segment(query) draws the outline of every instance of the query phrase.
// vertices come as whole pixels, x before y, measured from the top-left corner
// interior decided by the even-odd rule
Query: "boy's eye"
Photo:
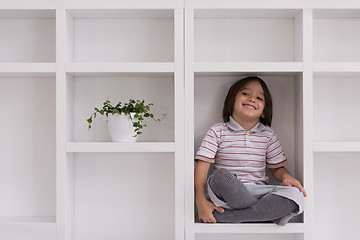
[[[241,94],[246,96],[250,95],[246,92],[242,92]]]
[[[259,97],[257,97],[258,100],[263,101],[263,98]]]

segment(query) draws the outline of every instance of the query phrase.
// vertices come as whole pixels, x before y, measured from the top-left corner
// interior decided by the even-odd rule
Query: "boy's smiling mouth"
[[[252,105],[248,104],[243,104],[244,107],[252,110],[256,110],[256,107]]]

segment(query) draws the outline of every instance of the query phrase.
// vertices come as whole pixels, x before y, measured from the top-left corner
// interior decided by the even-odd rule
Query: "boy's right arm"
[[[210,166],[210,163],[199,160],[196,165],[195,171],[195,175],[194,179],[195,185],[196,201],[198,209],[198,216],[200,221],[207,223],[216,223],[216,219],[214,217],[212,213],[215,209],[216,210],[221,213],[224,212],[224,209],[220,207],[215,206],[214,204],[206,199],[205,190],[206,186],[207,176]]]

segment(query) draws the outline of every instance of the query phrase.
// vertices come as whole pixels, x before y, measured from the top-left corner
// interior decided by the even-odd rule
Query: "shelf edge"
[[[175,70],[175,66],[173,62],[165,62],[157,63],[152,63],[66,63],[66,72],[69,73],[121,73],[146,72],[151,73],[149,72],[160,73],[173,73]]]
[[[313,65],[313,72],[316,73],[339,73],[343,72],[345,73],[349,72],[356,73],[360,73],[360,62],[314,62]]]
[[[54,63],[0,63],[0,73],[55,73],[56,71],[56,64]]]
[[[0,225],[3,224],[55,224],[56,222],[56,217],[0,217]]]
[[[230,62],[226,63],[216,62],[195,62],[194,72],[303,72],[303,62]]]
[[[268,224],[241,224],[224,224],[218,223],[214,224],[196,223],[193,226],[194,233],[276,233],[304,233],[304,223],[289,223],[284,226],[279,226],[275,224],[268,223]]]
[[[109,152],[127,152],[131,153],[152,152],[175,152],[175,142],[146,142],[126,143],[104,142],[74,142],[72,143],[66,143],[66,152],[100,152],[104,153]]]
[[[360,142],[314,142],[313,145],[313,151],[316,152],[360,152]]]

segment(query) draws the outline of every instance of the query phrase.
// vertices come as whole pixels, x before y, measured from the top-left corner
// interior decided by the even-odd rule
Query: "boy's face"
[[[251,81],[244,86],[238,93],[235,100],[233,112],[232,117],[237,121],[239,120],[240,122],[247,121],[251,122],[260,121],[260,117],[263,116],[263,112],[265,105],[265,101],[264,92],[261,85],[258,81]]]

